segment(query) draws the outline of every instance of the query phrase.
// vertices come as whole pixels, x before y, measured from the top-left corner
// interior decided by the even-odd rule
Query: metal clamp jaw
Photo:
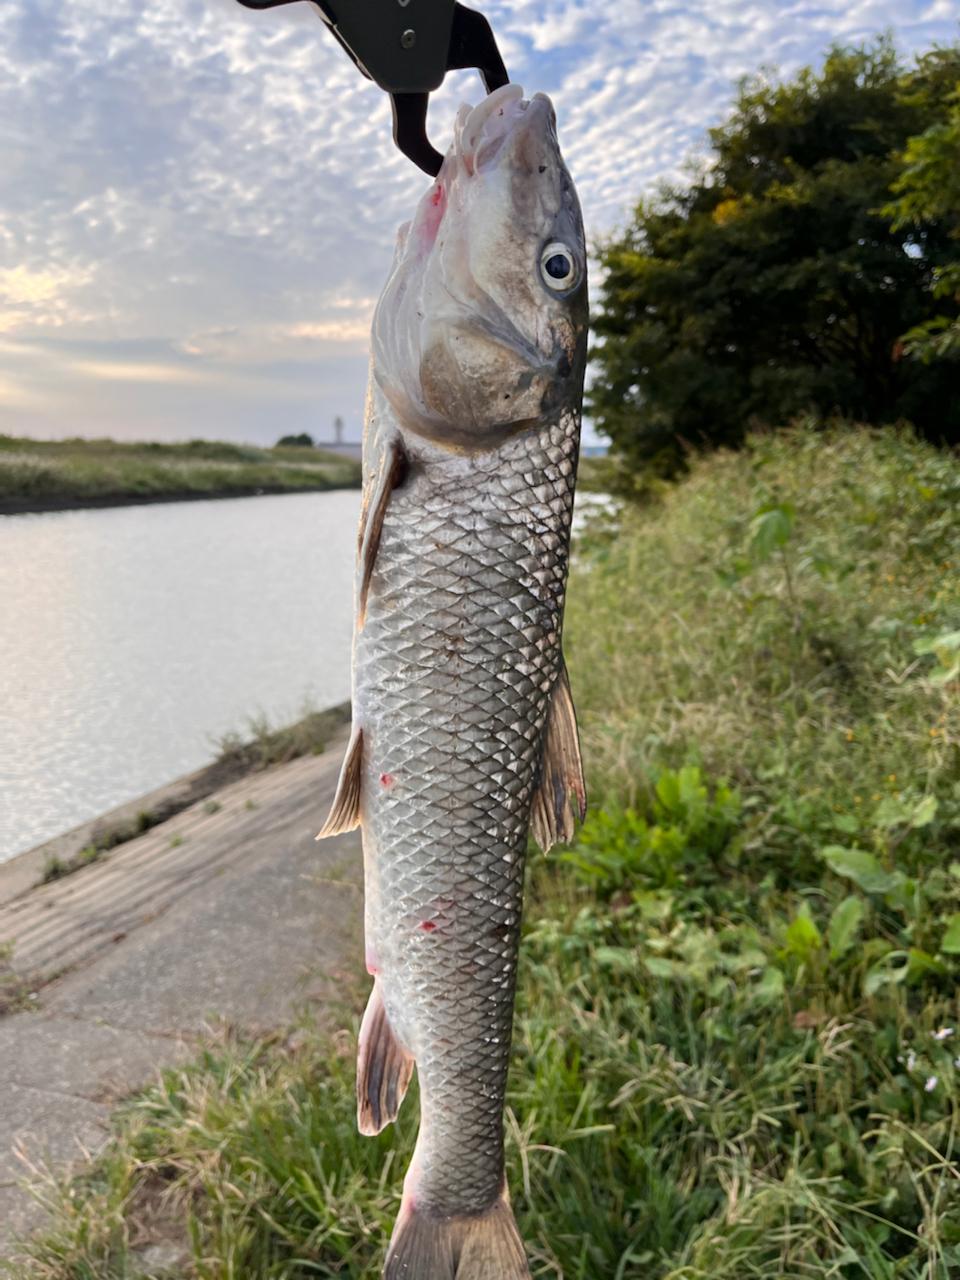
[[[397,147],[426,173],[436,177],[444,156],[432,146],[425,132],[429,93],[441,85],[447,70],[477,68],[488,94],[510,81],[487,19],[454,0],[311,0],[331,31],[362,73],[390,94],[393,106],[393,133]],[[250,9],[268,9],[294,0],[239,0]]]

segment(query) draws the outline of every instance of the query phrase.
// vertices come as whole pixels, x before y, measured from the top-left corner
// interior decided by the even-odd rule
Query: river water
[[[215,753],[213,739],[231,731],[243,732],[250,717],[263,712],[277,725],[298,719],[308,702],[321,709],[349,697],[352,577],[360,494],[355,490],[0,517],[0,861],[209,762]]]

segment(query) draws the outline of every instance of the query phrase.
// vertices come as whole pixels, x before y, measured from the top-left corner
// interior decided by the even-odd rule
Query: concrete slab
[[[47,1161],[59,1164],[82,1157],[84,1152],[97,1150],[105,1139],[110,1109],[108,1105],[79,1098],[70,1093],[60,1093],[14,1084],[4,1084],[3,1089],[3,1115],[0,1121],[0,1143],[3,1147],[0,1162],[0,1258],[11,1248],[16,1237],[42,1221],[42,1209],[22,1188],[17,1181],[29,1172],[30,1162],[39,1168]]]
[[[360,957],[360,839],[354,834],[315,844],[314,796],[300,794],[301,807],[292,788],[283,820],[270,813],[241,835],[233,828],[222,842],[210,831],[204,839],[205,855],[212,855],[205,875],[180,896],[176,885],[156,894],[155,918],[135,927],[114,918],[106,927],[130,930],[122,940],[42,992],[43,1007],[69,1016],[100,1018],[113,1026],[159,1034],[199,1032],[208,1022],[222,1020],[268,1028],[287,1021],[305,1001],[322,993],[324,978],[336,970],[351,943]]]
[[[12,1111],[7,1102],[7,1090],[14,1087],[82,1098],[98,1104],[109,1104],[152,1075],[157,1068],[180,1061],[193,1050],[183,1037],[150,1037],[141,1032],[124,1030],[101,1022],[39,1012],[18,1014],[0,1020],[0,1094],[3,1098],[0,1126],[10,1126]]]
[[[192,1050],[183,1040],[150,1038],[141,1033],[118,1030],[107,1025],[37,1013],[24,1013],[0,1019],[0,1243],[34,1226],[42,1217],[40,1207],[15,1184],[30,1170],[18,1152],[36,1167],[48,1161],[58,1163],[82,1158],[84,1151],[96,1151],[105,1139],[112,1105],[132,1088],[149,1079],[157,1069],[183,1060]]]
[[[102,1141],[112,1102],[182,1056],[205,1026],[222,1020],[263,1030],[284,1023],[305,1006],[317,1003],[344,972],[356,972],[361,962],[361,852],[358,832],[317,844],[314,840],[332,801],[347,736],[341,731],[323,755],[303,758],[239,780],[109,853],[106,859],[53,883],[23,892],[0,905],[0,940],[14,942],[13,970],[31,976],[39,1010],[0,1018],[0,1258],[9,1253],[13,1236],[36,1221],[36,1211],[13,1181],[24,1172],[12,1149],[17,1143],[56,1162],[74,1158]]]

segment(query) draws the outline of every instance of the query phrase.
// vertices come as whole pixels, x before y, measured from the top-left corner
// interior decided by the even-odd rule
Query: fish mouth
[[[552,102],[545,94],[537,93],[527,101],[520,85],[510,83],[494,91],[476,105],[462,103],[455,118],[454,139],[446,155],[434,186],[422,202],[414,219],[400,228],[399,244],[405,244],[411,231],[415,232],[413,239],[420,260],[424,262],[433,250],[449,202],[462,203],[455,195],[456,190],[484,178],[491,178],[500,165],[510,169],[523,169],[529,167],[516,153],[523,150],[523,136],[536,137],[556,128],[556,117]]]
[[[504,144],[526,112],[529,104],[524,100],[522,87],[511,82],[495,91],[475,106],[463,103],[456,118],[453,145],[447,159],[470,174],[488,171],[495,166]]]
[[[543,115],[555,126],[555,117],[552,104],[545,94],[537,93],[529,100],[524,99],[522,86],[511,83],[496,90],[475,106],[465,103],[461,105],[455,122],[454,139],[437,180],[445,185],[454,179],[458,170],[469,174],[486,173],[497,166],[506,144],[523,124],[533,125],[536,118]]]
[[[530,100],[524,100],[522,86],[510,83],[491,93],[476,106],[466,103],[461,104],[455,120],[454,139],[445,157],[434,187],[412,223],[400,228],[400,243],[406,240],[411,226],[416,225],[416,244],[421,261],[432,252],[451,194],[459,183],[468,182],[477,176],[489,175],[504,157],[505,146],[527,120],[532,107],[534,116],[545,109],[550,119],[555,120],[552,104],[546,96],[538,93]]]

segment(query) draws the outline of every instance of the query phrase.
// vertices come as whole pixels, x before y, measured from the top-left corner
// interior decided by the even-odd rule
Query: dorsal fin
[[[360,824],[360,796],[363,755],[363,736],[361,728],[355,727],[343,762],[335,796],[328,817],[316,840],[350,831]]]
[[[583,822],[586,810],[586,792],[575,711],[573,706],[566,666],[562,658],[547,715],[539,785],[533,801],[531,816],[531,830],[541,849],[546,852],[558,841],[569,842],[575,833],[575,815]],[[571,791],[577,796],[576,812],[571,803]]]
[[[403,480],[406,470],[406,456],[399,438],[395,438],[388,443],[384,452],[372,495],[364,514],[361,530],[359,552],[359,583],[357,609],[357,631],[362,630],[365,620],[368,593],[380,543],[386,509],[392,492]]]

